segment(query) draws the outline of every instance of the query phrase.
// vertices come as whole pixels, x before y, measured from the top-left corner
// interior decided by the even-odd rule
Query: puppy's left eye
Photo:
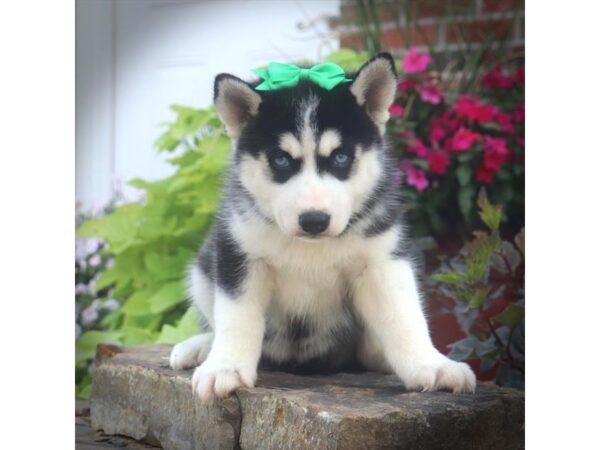
[[[339,151],[334,151],[332,155],[331,154],[332,162],[333,164],[338,167],[345,167],[351,162],[351,158],[349,155],[338,150]]]

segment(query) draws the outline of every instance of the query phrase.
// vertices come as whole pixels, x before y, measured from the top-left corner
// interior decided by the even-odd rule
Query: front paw
[[[443,357],[435,362],[418,365],[405,380],[406,387],[410,390],[419,390],[423,392],[441,390],[449,390],[455,393],[474,393],[476,385],[476,378],[472,370],[466,363],[458,362]]]
[[[195,370],[192,379],[192,386],[194,391],[203,401],[210,402],[217,398],[222,398],[227,396],[239,387],[254,387],[257,376],[256,367],[252,367],[234,363],[230,361],[220,361],[209,357],[205,362]]]

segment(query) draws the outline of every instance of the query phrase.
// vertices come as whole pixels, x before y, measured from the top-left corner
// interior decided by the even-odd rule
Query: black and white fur
[[[476,380],[468,365],[450,360],[433,347],[422,307],[413,265],[401,220],[401,210],[384,135],[396,84],[394,64],[390,54],[380,54],[368,61],[350,81],[328,91],[306,80],[294,87],[270,91],[255,91],[254,86],[225,73],[215,79],[215,105],[233,142],[234,152],[226,188],[213,232],[204,244],[189,273],[190,295],[212,331],[188,339],[173,348],[169,363],[174,370],[198,366],[193,375],[193,389],[205,400],[226,396],[240,386],[255,386],[258,364],[304,372],[348,369],[359,364],[367,369],[395,373],[409,389],[474,392]]]

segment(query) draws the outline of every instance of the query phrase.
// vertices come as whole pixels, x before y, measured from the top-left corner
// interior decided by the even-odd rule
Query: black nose
[[[316,235],[326,230],[329,225],[330,219],[330,215],[320,211],[307,211],[309,212],[302,213],[299,217],[299,223],[301,228],[306,232],[312,235]]]

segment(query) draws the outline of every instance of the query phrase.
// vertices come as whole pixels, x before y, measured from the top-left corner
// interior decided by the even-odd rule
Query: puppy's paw
[[[470,367],[465,363],[453,361],[445,357],[434,363],[425,364],[417,367],[408,378],[405,382],[408,390],[419,390],[423,392],[441,390],[449,390],[455,393],[474,393],[476,385],[476,378]]]
[[[194,336],[174,346],[170,354],[169,363],[170,367],[175,370],[182,370],[195,367],[202,363],[206,359],[211,347],[212,339],[212,335],[204,334],[200,335]]]
[[[209,358],[200,366],[196,368],[192,378],[192,386],[195,393],[204,401],[209,402],[219,398],[226,397],[239,387],[254,387],[257,377],[256,368],[250,368],[246,366],[234,364],[227,362],[214,361]]]

